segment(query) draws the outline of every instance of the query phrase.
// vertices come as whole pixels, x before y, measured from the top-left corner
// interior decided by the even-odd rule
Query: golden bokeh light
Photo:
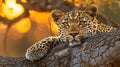
[[[58,27],[56,23],[55,25],[55,23],[52,19],[51,24],[51,28],[52,32],[56,35],[58,35]]]
[[[31,27],[31,22],[29,18],[24,18],[19,21],[13,26],[15,30],[16,29],[18,32],[22,33],[24,33],[28,32]]]
[[[0,30],[8,28],[7,27],[5,24],[1,23],[3,21],[0,21]]]
[[[44,23],[48,22],[48,20],[50,16],[50,12],[39,12],[32,10],[30,10],[30,16],[34,21],[38,23],[43,22],[41,23],[45,22]]]
[[[3,14],[2,15],[7,18],[11,20],[17,17],[23,13],[24,11],[24,9],[22,5],[16,3],[16,0],[5,0],[5,3],[2,3],[2,10]]]
[[[51,28],[51,30],[56,36],[58,33],[58,27],[54,22],[50,16],[50,12],[38,12],[31,10],[33,11],[30,11],[31,16],[29,16],[33,19],[35,19],[33,20],[39,24],[40,23],[42,23],[46,25],[48,24],[48,26],[50,22],[50,26],[51,24],[49,31]]]
[[[27,0],[20,0],[24,3],[27,3]]]
[[[0,16],[2,13],[2,0],[0,0]]]

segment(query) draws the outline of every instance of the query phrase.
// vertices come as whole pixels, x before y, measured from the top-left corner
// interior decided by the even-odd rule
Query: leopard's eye
[[[80,21],[78,25],[80,26],[78,27],[86,27],[86,21]]]
[[[62,25],[66,28],[70,27],[68,26],[70,25],[66,22],[62,23]]]
[[[81,21],[77,24],[80,25],[86,24],[84,23],[87,21]]]
[[[66,26],[66,28],[69,28],[69,26]]]

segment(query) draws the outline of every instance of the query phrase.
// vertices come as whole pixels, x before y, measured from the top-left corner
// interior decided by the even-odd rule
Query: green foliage
[[[111,19],[112,19],[112,21],[116,22],[114,23],[119,23],[120,25],[120,0],[106,0],[99,9],[100,11],[101,12],[107,16]]]

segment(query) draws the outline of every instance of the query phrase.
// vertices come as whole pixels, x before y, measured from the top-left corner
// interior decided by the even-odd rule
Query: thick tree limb
[[[23,57],[2,57],[1,55],[0,60],[0,67],[4,66],[9,67],[100,67],[98,66],[105,67],[111,67],[116,64],[116,61],[119,65],[120,57],[119,59],[120,55],[120,29],[116,30],[118,31],[113,31],[109,33],[106,33],[98,34],[85,40],[85,43],[82,44],[77,46],[71,47],[68,46],[68,44],[65,44],[59,45],[55,47],[50,49],[47,55],[40,60],[33,62],[27,60]]]

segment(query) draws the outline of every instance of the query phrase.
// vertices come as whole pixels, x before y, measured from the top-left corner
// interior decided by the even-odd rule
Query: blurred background
[[[65,12],[75,9],[77,7],[90,5],[88,4],[91,3],[97,6],[98,10],[98,12],[106,17],[110,20],[114,22],[115,23],[120,24],[120,0],[0,0],[0,56],[24,56],[26,49],[36,42],[46,37],[51,36],[57,36],[58,34],[58,28],[57,26],[53,21],[50,15],[50,12],[55,9],[57,9],[61,10]],[[5,48],[7,49],[8,54],[5,54]],[[5,43],[3,42],[6,42],[6,47],[5,47]]]

